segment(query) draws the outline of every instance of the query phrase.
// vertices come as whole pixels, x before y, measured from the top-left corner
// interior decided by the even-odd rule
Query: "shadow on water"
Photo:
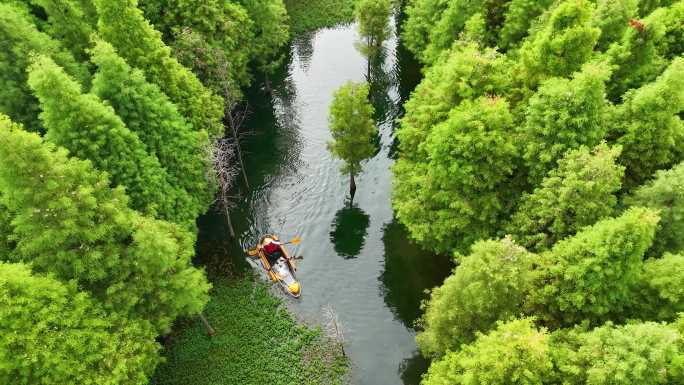
[[[368,229],[370,222],[370,217],[361,209],[355,205],[346,205],[337,212],[331,226],[330,239],[334,246],[335,252],[340,256],[346,259],[356,258],[360,253],[363,248],[368,233]]]
[[[454,266],[448,257],[436,255],[423,250],[408,240],[408,236],[403,225],[395,220],[385,226],[383,233],[383,239],[385,254],[385,269],[380,277],[384,293],[385,302],[396,317],[408,327],[413,328],[415,320],[421,315],[420,305],[428,296],[425,291],[442,284],[443,280],[449,275]]]
[[[402,380],[403,385],[419,385],[423,374],[426,373],[430,364],[430,361],[424,357],[417,351],[412,357],[406,359],[400,364],[399,369],[400,376]]]

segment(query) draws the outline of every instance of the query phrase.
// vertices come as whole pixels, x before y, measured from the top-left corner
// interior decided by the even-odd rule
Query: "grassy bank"
[[[349,23],[353,21],[353,14],[354,0],[285,0],[285,2],[290,19],[290,26],[292,35],[295,36],[301,33],[327,27],[333,27],[340,24]]]
[[[212,298],[204,312],[216,330],[215,336],[209,338],[199,320],[186,321],[175,329],[165,351],[166,362],[158,367],[152,383],[159,385],[261,385],[342,384],[348,368],[347,360],[341,356],[339,348],[323,337],[319,330],[313,330],[297,323],[282,305],[282,300],[273,296],[265,284],[248,277],[233,280],[229,283],[216,285],[212,292]]]

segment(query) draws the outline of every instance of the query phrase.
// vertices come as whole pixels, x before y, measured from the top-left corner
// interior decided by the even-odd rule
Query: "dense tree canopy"
[[[550,357],[549,334],[544,330],[537,330],[530,318],[503,323],[499,323],[497,329],[487,335],[480,335],[475,343],[464,346],[459,352],[451,352],[433,364],[424,378],[422,385],[533,385],[547,383],[552,379],[553,367]]]
[[[636,189],[633,194],[625,198],[625,202],[631,206],[637,206],[648,207],[659,210],[661,219],[654,243],[649,253],[654,256],[659,256],[666,251],[675,252],[684,251],[684,239],[680,236],[684,231],[684,163],[681,163],[667,171],[659,171],[654,180]]]
[[[67,71],[71,75],[81,80],[87,77],[84,67],[76,61],[69,51],[64,48],[61,43],[53,39],[48,35],[39,31],[32,22],[28,14],[15,5],[8,4],[3,2],[0,6],[0,67],[0,82],[2,90],[0,94],[0,113],[4,113],[16,121],[25,125],[28,130],[39,131],[43,128],[38,119],[38,114],[40,110],[37,100],[32,94],[27,84],[27,68],[30,63],[30,54],[42,54],[50,57]]]
[[[591,150],[586,147],[568,152],[565,156],[532,193],[524,195],[507,228],[508,232],[525,247],[533,251],[546,250],[565,237],[573,235],[582,228],[614,213],[617,202],[616,193],[620,190],[624,167],[617,165],[616,160],[620,152],[618,148],[610,148],[604,143]]]
[[[154,340],[154,331],[143,323],[124,323],[116,317],[106,314],[87,293],[78,292],[74,283],[63,283],[50,276],[32,274],[29,266],[22,264],[12,264],[0,262],[0,363],[0,382],[7,384],[113,384],[145,383],[151,375],[158,361],[157,352],[159,347]]]
[[[206,130],[194,130],[157,86],[146,81],[143,73],[130,67],[107,42],[99,41],[91,51],[93,63],[97,66],[97,71],[93,79],[92,91],[102,99],[110,102],[116,113],[123,121],[131,132],[135,133],[144,145],[148,153],[155,154],[168,176],[169,184],[174,187],[164,192],[168,197],[174,188],[183,190],[187,200],[183,201],[177,198],[173,208],[175,217],[179,217],[181,212],[187,211],[187,220],[191,221],[205,210],[213,199],[213,191],[208,177],[210,173],[209,154],[209,139]]]
[[[154,29],[144,17],[142,11],[138,9],[136,0],[94,0],[98,14],[98,31],[103,38],[114,46],[118,53],[133,67],[143,70],[148,80],[158,85],[193,126],[196,130],[207,130],[212,136],[221,136],[223,132],[222,120],[224,111],[222,99],[204,86],[191,71],[181,65],[161,39],[160,33]]]
[[[0,171],[0,191],[8,208],[15,215],[12,224],[17,249],[8,256],[13,261],[30,262],[37,271],[53,273],[55,277],[64,281],[74,280],[82,288],[88,291],[110,311],[151,322],[159,332],[166,331],[177,316],[194,314],[201,310],[207,300],[208,284],[202,272],[190,266],[190,259],[193,253],[192,236],[172,224],[147,218],[127,208],[128,199],[121,188],[111,189],[106,175],[94,169],[91,162],[68,157],[67,151],[22,130],[3,116],[0,122]]]
[[[412,236],[434,250],[443,252],[453,249],[464,250],[476,240],[496,235],[491,229],[496,229],[502,219],[501,214],[507,211],[517,192],[511,179],[517,159],[517,149],[507,136],[514,126],[508,103],[502,98],[482,97],[474,101],[466,100],[450,112],[447,119],[433,128],[424,142],[419,145],[419,150],[428,155],[425,162],[416,163],[400,159],[393,169],[397,176],[394,193],[394,206],[397,216],[408,228]]]
[[[129,130],[111,107],[105,104],[95,95],[81,93],[81,86],[72,79],[49,58],[39,57],[29,69],[29,84],[40,101],[42,110],[40,117],[47,130],[46,138],[51,141],[70,150],[72,154],[81,158],[91,160],[96,167],[109,173],[114,184],[125,187],[127,193],[131,198],[131,207],[150,215],[191,226],[197,213],[188,210],[186,203],[190,198],[187,192],[171,184],[167,174],[154,153],[149,153],[137,134]]]
[[[531,269],[535,258],[523,248],[517,245],[511,239],[507,238],[500,241],[482,241],[475,244],[470,254],[462,258],[459,266],[451,276],[446,279],[443,285],[433,290],[430,301],[427,305],[421,323],[425,330],[418,335],[417,342],[424,353],[435,355],[443,355],[449,350],[455,351],[463,344],[470,343],[475,339],[477,332],[485,332],[494,327],[498,320],[517,316],[531,282]]]

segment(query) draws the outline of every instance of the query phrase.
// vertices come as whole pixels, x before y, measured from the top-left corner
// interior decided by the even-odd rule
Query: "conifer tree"
[[[448,350],[455,351],[463,344],[468,344],[475,340],[478,332],[484,333],[495,327],[497,321],[517,316],[531,282],[533,265],[535,257],[523,248],[515,244],[509,237],[499,241],[481,241],[473,245],[471,253],[461,259],[459,267],[446,279],[442,285],[432,290],[430,299],[425,305],[425,312],[420,321],[423,331],[419,333],[416,339],[421,351],[427,355],[444,355]]]
[[[684,28],[681,27],[681,20],[684,19],[684,0],[679,0],[670,6],[665,12],[663,21],[665,28],[665,36],[659,42],[657,47],[659,54],[667,60],[671,60],[684,54]]]
[[[624,103],[617,108],[613,115],[613,137],[617,137],[616,142],[624,147],[620,162],[626,166],[626,187],[631,188],[642,183],[651,177],[657,170],[666,168],[682,160],[682,150],[678,147],[684,140],[684,124],[678,115],[684,108],[684,58],[679,58],[674,60],[662,75],[657,78],[655,82],[647,84],[638,89],[629,91],[624,97]]]
[[[174,53],[185,66],[192,69],[203,81],[206,86],[210,87],[221,96],[224,90],[212,87],[222,79],[212,78],[202,79],[202,74],[217,74],[216,67],[226,62],[227,77],[238,86],[248,86],[252,79],[248,66],[253,57],[257,43],[254,32],[257,28],[248,11],[236,1],[207,2],[202,0],[156,0],[143,2],[139,5],[144,11],[146,16],[161,33],[166,42],[174,47]],[[209,56],[209,60],[196,60],[191,56],[180,54],[175,48],[186,43],[182,41],[191,32],[197,35],[199,41],[206,43],[208,47],[204,52],[195,52],[205,56]],[[273,0],[259,2],[271,4]],[[275,26],[265,28],[279,28],[283,25]]]
[[[495,94],[504,88],[506,83],[503,74],[504,63],[494,50],[487,49],[481,52],[475,44],[468,44],[460,50],[451,50],[447,59],[428,68],[425,77],[418,86],[404,106],[406,112],[401,121],[401,126],[397,133],[403,159],[417,160],[425,157],[425,153],[420,150],[420,145],[431,131],[433,127],[447,118],[451,110],[464,100],[472,99],[489,94]]]
[[[654,243],[648,254],[654,257],[659,257],[665,252],[677,252],[684,251],[684,240],[681,236],[684,232],[684,163],[680,163],[668,171],[659,171],[656,175],[655,179],[646,184],[635,189],[631,195],[625,197],[624,201],[629,206],[637,206],[653,208],[659,211],[661,219]]]
[[[252,22],[254,42],[251,48],[252,58],[256,63],[258,68],[266,77],[266,87],[270,91],[270,82],[267,77],[274,72],[282,62],[283,57],[282,50],[289,40],[289,19],[283,0],[240,0],[240,4],[244,7],[249,15]]]
[[[672,326],[650,322],[614,326],[611,322],[587,332],[579,328],[566,332],[557,332],[552,335],[551,341],[554,365],[558,369],[557,378],[562,379],[562,384],[575,385],[591,384],[602,385],[629,385],[633,384],[654,385],[665,385],[681,383],[684,379],[684,364],[681,359],[684,352],[684,336]]]
[[[0,92],[0,112],[10,116],[14,120],[23,124],[31,131],[42,131],[42,126],[38,118],[40,109],[37,101],[26,84],[27,78],[27,68],[29,64],[31,54],[42,54],[50,57],[59,64],[71,75],[80,80],[87,78],[87,72],[59,43],[46,34],[38,31],[25,11],[14,5],[0,2],[0,82],[2,86],[2,92]]]
[[[623,99],[625,92],[630,89],[637,88],[655,79],[667,65],[666,61],[658,54],[657,46],[664,41],[665,29],[664,21],[666,10],[659,9],[643,20],[631,20],[620,41],[610,46],[605,55],[614,67],[614,71],[608,84],[608,96],[613,102],[617,103]]]
[[[169,184],[187,192],[189,198],[183,210],[189,212],[189,219],[193,219],[207,209],[214,197],[209,177],[211,166],[208,152],[209,144],[208,133],[204,130],[193,130],[190,124],[181,116],[176,107],[156,85],[147,82],[142,72],[131,68],[115,51],[111,45],[99,39],[91,51],[92,61],[97,67],[97,71],[93,79],[92,92],[110,103],[118,115],[132,132],[136,133],[150,154],[156,154],[162,167],[167,171]]]
[[[15,251],[9,255],[13,261],[30,262],[36,271],[51,273],[62,281],[75,281],[78,285],[104,304],[105,309],[131,319],[141,319],[151,322],[157,332],[166,332],[176,316],[197,314],[207,302],[208,284],[203,272],[192,267],[190,261],[194,251],[192,236],[175,225],[143,217],[126,207],[128,200],[122,188],[112,189],[106,175],[94,169],[91,162],[68,157],[67,151],[41,139],[37,135],[24,132],[5,117],[0,117],[0,189],[0,193],[14,216],[12,224],[17,243]]]
[[[149,81],[158,85],[191,123],[196,130],[206,129],[212,136],[223,136],[223,100],[203,86],[194,74],[182,65],[172,56],[169,47],[162,42],[160,34],[149,23],[137,7],[137,0],[94,0],[99,17],[98,28],[101,37],[113,45],[121,56],[133,67],[144,71]]]
[[[155,332],[144,323],[126,321],[114,315],[107,315],[87,293],[78,292],[74,283],[62,283],[50,276],[32,274],[29,267],[23,264],[0,263],[0,358],[0,384],[104,384],[147,383],[160,359],[157,355],[160,346],[155,342]]]
[[[90,38],[96,27],[97,19],[95,8],[91,1],[87,0],[25,0],[35,6],[40,7],[47,17],[44,29],[52,38],[61,42],[65,48],[69,49],[79,62],[83,62],[87,61],[87,55],[85,51],[89,44]]]
[[[543,255],[535,287],[526,302],[529,307],[527,311],[538,316],[549,325],[557,327],[571,325],[585,321],[591,324],[598,324],[606,320],[623,317],[632,300],[632,288],[639,278],[644,254],[651,245],[658,222],[657,212],[642,208],[632,208],[617,218],[603,220],[590,227],[585,228],[574,236],[560,241],[548,252]]]
[[[539,32],[527,39],[520,49],[521,69],[526,84],[533,87],[545,78],[554,76],[565,77],[580,69],[583,64],[589,60],[600,35],[601,31],[591,24],[594,7],[588,0],[565,0],[555,8]]]
[[[431,365],[421,384],[426,385],[527,385],[552,383],[554,366],[551,360],[552,349],[548,332],[544,329],[537,329],[532,319],[523,319],[499,323],[497,329],[487,334],[480,334],[476,342],[462,347],[460,351],[448,352],[446,356]]]
[[[445,50],[449,49],[456,38],[460,34],[469,18],[476,13],[485,11],[485,1],[481,0],[457,0],[448,2],[447,7],[438,20],[436,24],[430,27],[429,42],[423,53],[422,58],[425,63],[433,63],[440,55]]]
[[[384,41],[389,37],[390,31],[389,19],[391,15],[392,8],[392,4],[390,0],[360,0],[355,3],[355,17],[358,23],[359,34],[362,40],[360,51],[365,55],[370,57],[376,54],[381,48]]]
[[[523,130],[525,149],[523,156],[528,166],[530,183],[538,184],[548,171],[556,167],[557,162],[568,151],[584,145],[591,147],[596,146],[604,137],[606,133],[605,115],[608,104],[605,98],[605,82],[610,75],[609,69],[604,65],[587,64],[581,71],[574,74],[572,80],[561,78],[552,78],[544,82],[530,100],[525,110],[525,124]]]
[[[498,36],[498,45],[501,49],[506,50],[517,48],[528,34],[528,31],[533,23],[543,12],[549,8],[554,1],[552,0],[511,0],[507,5],[504,23]]]
[[[624,167],[616,164],[616,159],[620,153],[620,148],[610,148],[604,143],[591,150],[585,147],[568,152],[564,158],[559,161],[558,168],[551,171],[531,194],[524,194],[520,203],[507,228],[508,232],[525,247],[532,251],[546,250],[562,239],[575,234],[578,230],[614,213],[617,202],[616,193],[620,190]]]
[[[426,247],[437,252],[464,251],[475,241],[493,236],[499,231],[502,219],[509,210],[518,193],[515,184],[510,181],[518,161],[518,149],[510,139],[509,134],[513,128],[513,118],[507,102],[501,98],[482,97],[474,101],[465,100],[449,114],[449,118],[432,129],[424,143],[418,145],[427,154],[424,161],[414,163],[401,158],[394,167],[395,181],[393,202],[397,218],[406,225],[412,237]]]
[[[649,258],[644,262],[641,276],[634,290],[632,315],[644,320],[673,321],[680,314],[684,314],[684,254],[666,254],[659,258]]]
[[[592,23],[601,30],[601,34],[597,43],[596,50],[605,51],[612,43],[620,41],[625,32],[629,26],[629,21],[635,19],[638,15],[638,0],[598,0],[597,5],[596,12],[594,13]]]
[[[14,248],[14,243],[12,239],[12,228],[11,224],[12,216],[7,207],[3,202],[2,198],[2,194],[0,192],[0,260],[6,260]]]
[[[423,52],[427,47],[429,43],[430,31],[440,19],[442,14],[448,7],[450,1],[444,0],[414,0],[409,2],[405,10],[407,17],[406,21],[403,26],[402,38],[407,48],[418,58],[423,58]]]
[[[367,83],[357,84],[350,81],[336,91],[330,108],[329,125],[333,140],[327,144],[329,151],[336,157],[342,160],[344,164],[341,169],[341,173],[350,175],[350,189],[351,201],[353,201],[356,189],[355,177],[362,171],[361,163],[374,155],[376,151],[374,140],[378,133],[378,129],[373,120],[374,109],[368,101],[369,87]]]
[[[29,68],[29,84],[40,101],[43,112],[39,115],[48,131],[45,138],[70,150],[72,154],[82,159],[90,159],[97,168],[110,173],[113,184],[124,186],[131,199],[131,207],[156,217],[170,220],[192,229],[197,214],[189,204],[190,198],[186,191],[169,183],[168,175],[155,156],[149,153],[137,135],[129,130],[110,106],[106,105],[95,95],[81,93],[80,86],[49,58],[41,57]]]

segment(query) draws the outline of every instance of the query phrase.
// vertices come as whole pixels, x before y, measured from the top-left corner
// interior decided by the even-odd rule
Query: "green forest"
[[[367,61],[367,82],[347,81],[330,96],[327,148],[349,185],[350,211],[365,164],[377,156],[380,124],[374,99],[373,62],[385,56],[387,42],[393,38],[417,60],[421,79],[401,108],[402,116],[392,121],[397,147],[392,173],[392,213],[414,244],[455,264],[442,284],[429,290],[415,324],[417,348],[430,362],[421,385],[684,385],[684,0],[221,0],[0,0],[0,384],[284,384],[350,384],[353,367],[342,340],[300,319],[256,274],[233,271],[216,278],[198,257],[199,220],[213,209],[224,215],[234,239],[231,211],[246,204],[235,191],[249,191],[253,177],[245,163],[243,123],[253,94],[275,95],[291,57],[290,45],[320,29],[351,24],[359,37],[355,47]],[[372,188],[360,183],[359,195]],[[346,236],[337,228],[330,236]]]
[[[684,384],[684,246],[682,239],[684,135],[684,1],[588,0],[544,1],[513,0],[469,1],[412,0],[406,8],[407,19],[402,30],[405,44],[423,65],[424,79],[411,95],[398,131],[400,154],[394,169],[395,180],[393,203],[398,218],[423,247],[454,256],[458,266],[424,305],[417,342],[423,353],[435,358],[422,384]]]

